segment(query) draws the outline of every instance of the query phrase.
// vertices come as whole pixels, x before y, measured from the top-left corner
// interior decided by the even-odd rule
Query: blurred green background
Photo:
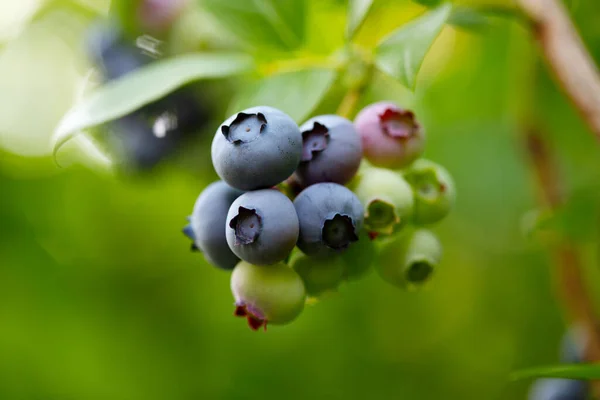
[[[535,123],[552,144],[570,197],[571,229],[585,260],[587,281],[600,305],[596,218],[600,152],[596,142],[538,60],[536,46],[520,23],[495,17],[491,27],[475,34],[447,26],[427,57],[414,94],[384,75],[378,75],[360,105],[388,98],[415,109],[429,136],[425,156],[445,164],[456,180],[459,199],[455,212],[436,229],[445,247],[444,260],[434,280],[422,292],[406,293],[387,285],[374,273],[363,281],[343,286],[338,294],[308,308],[296,322],[286,327],[270,327],[267,333],[250,331],[242,320],[234,318],[228,273],[209,267],[198,253],[191,253],[181,230],[199,192],[217,177],[211,167],[209,144],[233,94],[253,78],[223,84],[221,113],[196,147],[186,150],[149,173],[134,175],[108,173],[75,148],[67,168],[57,168],[51,156],[50,137],[61,116],[72,106],[89,67],[81,43],[88,25],[108,12],[108,0],[4,0],[0,6],[0,399],[14,400],[257,399],[524,399],[529,381],[508,382],[508,373],[519,368],[558,361],[558,343],[567,326],[553,292],[552,268],[546,244],[523,232],[523,216],[537,207],[535,181],[523,148],[522,126]],[[311,0],[307,19],[307,41],[302,54],[325,54],[342,45],[346,10],[345,1]],[[201,0],[178,23],[172,44],[179,52],[236,47],[201,10]],[[399,0],[375,9],[357,39],[366,46],[425,10],[419,4]],[[594,0],[571,0],[566,4],[595,60],[600,62],[600,3]],[[320,110],[335,112],[325,101]]]

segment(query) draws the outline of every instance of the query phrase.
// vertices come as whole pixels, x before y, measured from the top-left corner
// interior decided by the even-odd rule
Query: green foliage
[[[414,89],[418,72],[428,50],[441,31],[450,14],[452,8],[450,4],[446,4],[399,28],[383,40],[377,47],[375,62],[378,68],[397,79],[407,87]]]
[[[304,42],[305,30],[305,20],[306,0],[232,0],[228,1],[216,0],[204,0],[202,4],[205,9],[211,13],[227,32],[234,34],[239,40],[254,49],[269,48],[280,50],[289,50],[298,48]]]
[[[55,139],[55,151],[78,132],[123,116],[153,101],[190,82],[202,79],[208,79],[221,78],[242,73],[248,71],[252,65],[251,61],[247,56],[236,54],[201,54],[182,56],[155,63],[145,68],[140,69],[116,81],[104,85],[66,114],[56,130]]]
[[[490,22],[485,13],[469,7],[454,7],[447,21],[447,23],[460,28],[473,31],[480,31],[488,27]]]
[[[600,379],[600,364],[574,364],[572,365],[566,365],[544,366],[520,370],[513,373],[511,377],[515,380],[530,378],[546,377],[551,378],[579,379],[586,380],[595,380]]]
[[[306,69],[269,76],[242,89],[230,105],[229,113],[232,114],[240,110],[254,106],[258,104],[275,107],[285,112],[299,123],[308,117],[328,91],[336,78],[336,72],[330,69],[317,68],[313,69]]]
[[[73,93],[88,69],[79,41],[91,19],[106,13],[100,5],[108,1],[58,1],[22,20],[10,34],[0,31],[0,193],[0,320],[0,397],[4,399],[81,399],[148,400],[204,398],[237,399],[250,397],[303,399],[316,396],[350,399],[381,398],[438,399],[442,398],[523,399],[528,381],[506,382],[513,368],[556,363],[557,347],[566,325],[551,289],[550,264],[545,250],[519,235],[518,222],[524,211],[536,207],[535,190],[518,142],[520,117],[526,113],[523,92],[537,91],[536,109],[558,156],[569,200],[543,227],[572,237],[585,253],[584,260],[597,276],[597,218],[598,146],[551,79],[545,75],[534,88],[531,62],[537,62],[528,31],[504,18],[479,38],[451,31],[452,47],[434,49],[432,78],[410,95],[395,75],[373,74],[365,90],[361,105],[387,98],[415,109],[428,133],[427,157],[441,161],[454,175],[461,195],[454,214],[435,230],[446,247],[442,269],[424,292],[405,294],[381,285],[374,273],[357,285],[342,285],[342,294],[318,307],[309,307],[296,325],[255,336],[231,316],[232,300],[225,288],[230,276],[210,268],[198,254],[190,254],[179,230],[200,189],[216,178],[208,169],[210,134],[189,149],[190,157],[177,165],[166,164],[146,178],[115,179],[80,167],[56,170],[47,156],[30,150],[45,140],[34,132],[51,132],[74,99]],[[255,58],[241,70],[256,73],[218,82],[224,94],[216,100],[225,115],[229,89],[276,104],[282,97],[283,89],[265,89],[298,74],[329,84],[322,69],[322,59],[339,54],[348,13],[345,0],[307,0],[307,13],[290,22],[287,43],[261,10],[248,16],[260,25],[221,20],[213,11],[218,26],[207,24],[197,8],[185,16],[187,25],[202,27],[202,35],[191,29],[181,31],[185,40],[207,50],[230,51],[243,42]],[[128,80],[97,89],[99,98],[114,85],[129,87],[124,95],[108,98],[75,124],[99,124],[166,94],[188,77],[170,76],[133,94]],[[367,15],[355,41],[375,43],[399,26],[421,9],[412,2],[389,2],[394,13]],[[575,1],[571,10],[579,32],[597,60],[600,40],[596,18],[600,3]],[[347,88],[335,76],[323,100],[316,99],[323,88],[311,88],[312,100],[300,99],[296,115],[334,112]],[[517,372],[515,378],[538,376],[600,378],[597,365],[549,367]],[[448,16],[447,23],[472,26],[480,18],[459,9]],[[263,61],[280,57],[302,67],[264,69]],[[255,10],[255,1],[205,0],[220,10],[226,2]],[[34,2],[8,1],[0,6],[1,16],[22,15],[10,9]],[[410,39],[411,54],[424,54],[432,42]],[[600,305],[599,279],[588,279],[596,304]],[[366,46],[358,53],[372,64],[372,48]],[[402,53],[401,45],[389,49],[389,61]],[[66,3],[90,5],[90,13]],[[231,35],[240,42],[220,40]],[[370,254],[362,249],[355,259]],[[314,19],[328,23],[308,25]]]
[[[348,19],[346,32],[346,36],[351,39],[363,23],[365,20],[373,4],[374,0],[350,0],[348,8]]]

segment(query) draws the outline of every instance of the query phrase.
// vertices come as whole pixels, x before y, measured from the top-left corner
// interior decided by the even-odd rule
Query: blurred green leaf
[[[488,27],[493,23],[492,18],[503,18],[524,19],[524,22],[527,22],[527,18],[515,7],[506,6],[508,7],[490,5],[490,6],[475,7],[461,6],[455,6],[452,11],[448,19],[447,23],[466,30],[475,31],[480,31]]]
[[[489,26],[490,21],[484,12],[468,7],[455,7],[449,17],[447,22],[451,25],[467,30],[474,31],[480,31]]]
[[[414,0],[415,2],[425,6],[430,7],[437,6],[439,3],[440,5],[441,0]]]
[[[204,0],[202,4],[206,10],[216,18],[218,22],[229,32],[233,34],[241,41],[255,48],[269,47],[281,50],[288,50],[297,48],[303,43],[305,34],[306,0],[301,0]]]
[[[232,103],[230,107],[230,113],[234,113],[249,107],[260,105],[274,106],[285,112],[298,122],[302,122],[319,104],[333,83],[336,77],[335,70],[319,68],[294,71],[271,76],[245,88]]]
[[[548,226],[555,229],[573,239],[578,241],[585,240],[595,237],[598,229],[600,198],[600,187],[594,186],[578,189],[570,196],[566,204],[565,204],[557,210],[552,219],[548,222]]]
[[[350,0],[348,8],[348,16],[346,36],[350,40],[358,30],[363,23],[367,17],[372,5],[374,0]]]
[[[394,31],[377,46],[375,62],[378,68],[384,72],[394,77],[407,87],[414,88],[416,81],[416,77],[428,50],[441,31],[450,14],[452,8],[450,4],[444,4]]]
[[[600,377],[600,364],[579,364],[567,365],[543,366],[516,371],[512,375],[512,379],[515,380],[530,378],[546,377],[553,378],[580,379],[586,380],[599,379]]]
[[[242,73],[252,68],[253,64],[251,59],[244,54],[200,54],[183,56],[154,63],[146,67],[128,74],[121,79],[109,83],[101,87],[89,97],[73,107],[63,118],[56,129],[53,144],[55,152],[78,132],[83,130],[121,117],[143,106],[164,96],[174,90],[188,83],[196,80],[226,77]]]

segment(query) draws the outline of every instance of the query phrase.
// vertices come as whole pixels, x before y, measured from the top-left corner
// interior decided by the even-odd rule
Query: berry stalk
[[[583,354],[586,362],[596,362],[600,360],[600,328],[597,315],[582,275],[582,261],[575,245],[571,240],[563,237],[554,248],[553,257],[556,270],[556,289],[565,306],[566,312],[574,325],[580,326],[587,339]],[[553,159],[547,144],[535,129],[529,129],[525,135],[526,148],[538,185],[541,202],[552,211],[564,203],[564,195],[558,169]],[[596,396],[600,396],[600,382],[594,380],[591,387]]]

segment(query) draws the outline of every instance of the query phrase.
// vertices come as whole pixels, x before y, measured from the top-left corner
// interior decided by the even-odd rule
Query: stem
[[[600,328],[593,305],[582,275],[582,262],[578,251],[574,243],[567,238],[562,237],[553,252],[554,263],[556,267],[556,282],[558,295],[562,300],[569,318],[574,324],[582,329],[585,338],[583,359],[588,362],[597,362],[600,358]],[[563,186],[559,175],[558,168],[553,159],[548,145],[535,129],[530,129],[526,132],[525,139],[527,152],[538,183],[541,202],[553,211],[564,203]],[[592,388],[596,396],[600,396],[600,381],[592,381]]]
[[[565,9],[558,0],[518,0],[519,5],[525,14],[530,18],[533,33],[541,48],[548,64],[553,71],[557,82],[576,108],[593,133],[600,139],[600,74],[592,58],[587,51]]]
[[[336,114],[343,117],[351,120],[355,113],[362,94],[362,90],[356,89],[350,89],[346,94],[342,100],[336,112]]]

